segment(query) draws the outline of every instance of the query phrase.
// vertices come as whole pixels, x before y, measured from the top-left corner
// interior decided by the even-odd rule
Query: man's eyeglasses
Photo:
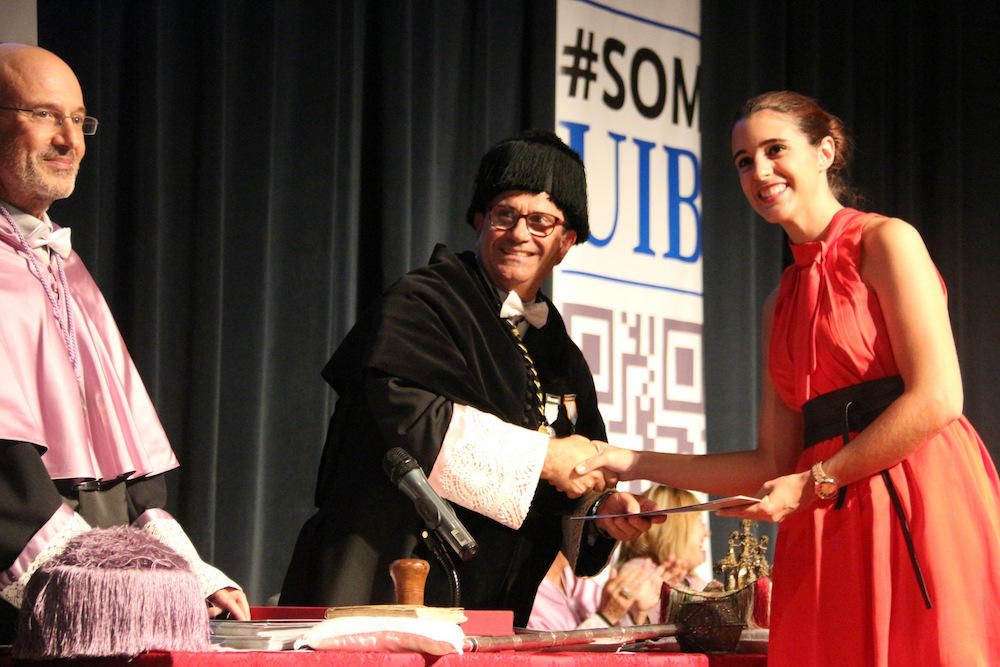
[[[33,122],[50,125],[55,128],[60,127],[68,120],[73,128],[81,130],[82,134],[90,136],[96,134],[99,121],[95,117],[73,114],[68,116],[53,110],[42,108],[31,109],[5,106],[0,106],[0,109],[25,113],[29,113]]]
[[[512,207],[504,205],[496,205],[488,211],[489,220],[492,227],[498,229],[506,231],[515,227],[523,217],[526,221],[527,227],[530,234],[536,237],[548,237],[556,227],[564,224],[564,220],[550,214],[538,212],[521,213]]]

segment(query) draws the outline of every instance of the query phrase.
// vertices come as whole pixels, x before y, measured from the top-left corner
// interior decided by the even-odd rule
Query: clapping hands
[[[618,624],[625,614],[629,614],[633,622],[638,623],[644,622],[650,610],[659,603],[662,584],[667,578],[670,568],[668,564],[657,564],[649,558],[638,558],[627,561],[619,567],[613,567],[609,578],[604,588],[598,609],[602,617],[612,625]]]

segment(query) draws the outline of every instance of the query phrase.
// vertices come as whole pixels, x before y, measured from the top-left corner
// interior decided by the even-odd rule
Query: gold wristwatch
[[[826,500],[834,498],[837,494],[839,486],[836,480],[825,472],[822,466],[822,462],[816,462],[811,469],[811,473],[813,480],[814,492],[817,497],[821,499]]]

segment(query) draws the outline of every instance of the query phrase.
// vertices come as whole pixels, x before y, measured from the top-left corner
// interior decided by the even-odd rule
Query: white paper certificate
[[[688,505],[665,509],[652,510],[634,513],[612,514],[599,514],[588,516],[572,516],[573,520],[589,520],[635,516],[645,517],[697,511],[712,511],[749,505],[759,502],[761,499],[747,496],[737,495],[717,499],[707,502]]]

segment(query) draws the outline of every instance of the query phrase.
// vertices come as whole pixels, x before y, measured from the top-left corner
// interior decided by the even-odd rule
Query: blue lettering
[[[654,143],[635,138],[633,142],[638,148],[638,169],[637,178],[638,184],[637,199],[638,229],[639,241],[633,252],[640,254],[655,255],[650,245],[650,154],[655,145]]]
[[[701,176],[698,156],[689,150],[664,145],[667,181],[666,204],[668,250],[661,255],[665,258],[690,263],[699,261],[702,254],[701,235],[702,227],[701,212],[697,202],[701,188]],[[657,143],[633,137],[632,142],[637,148],[636,218],[637,244],[633,249],[633,253],[654,256],[658,253],[652,248],[651,217],[651,169],[652,153]],[[622,196],[621,155],[622,147],[628,136],[609,131],[607,136],[613,141],[614,171],[614,206],[611,228],[605,236],[598,236],[592,231],[588,242],[598,247],[608,246],[616,233],[620,218]],[[583,123],[559,121],[558,125],[569,132],[568,145],[585,160],[585,138],[592,126]],[[680,175],[683,160],[693,169],[694,181],[689,193],[681,193]],[[681,215],[686,206],[694,218],[693,230],[689,228],[682,229]],[[686,255],[682,249],[684,239],[692,240],[693,233],[693,249]]]
[[[608,245],[612,239],[616,231],[619,219],[620,203],[620,147],[622,142],[626,139],[625,135],[609,132],[608,135],[613,140],[615,145],[614,156],[615,163],[614,180],[614,206],[613,221],[610,232],[604,237],[598,237],[594,232],[592,226],[590,236],[588,242],[598,247],[602,247]]]
[[[662,256],[690,263],[697,262],[701,255],[701,214],[695,201],[700,193],[700,167],[697,156],[688,150],[665,146],[668,162],[668,230],[670,249]],[[695,217],[695,247],[690,255],[682,255],[681,250],[681,237],[680,218],[682,205],[688,206]],[[690,193],[686,195],[680,194],[680,161],[682,157],[690,160],[694,174],[694,184]]]
[[[567,121],[560,121],[559,125],[569,130],[569,139],[568,144],[573,150],[577,152],[581,159],[585,161],[584,144],[585,135],[590,129],[589,125]]]

